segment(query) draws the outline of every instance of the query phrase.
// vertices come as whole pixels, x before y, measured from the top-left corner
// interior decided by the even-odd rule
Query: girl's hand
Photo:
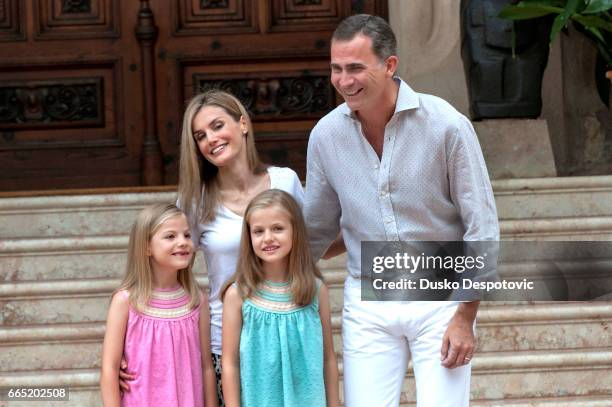
[[[119,385],[121,391],[129,392],[130,388],[128,382],[135,379],[136,375],[128,373],[128,369],[127,362],[123,356],[120,363],[119,378]]]

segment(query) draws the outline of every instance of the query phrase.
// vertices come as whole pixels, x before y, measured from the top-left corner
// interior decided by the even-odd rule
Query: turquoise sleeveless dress
[[[325,406],[326,402],[323,372],[323,338],[318,306],[318,292],[312,303],[300,308],[293,302],[288,283],[277,283],[266,281],[254,295],[243,302],[242,311],[243,320],[240,341],[240,374],[242,407],[310,407]]]

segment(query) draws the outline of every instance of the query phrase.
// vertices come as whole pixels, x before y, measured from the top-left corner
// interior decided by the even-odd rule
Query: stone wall
[[[543,107],[541,118],[547,120],[550,136],[544,135],[552,149],[557,175],[592,175],[612,173],[612,117],[609,111],[597,96],[594,79],[595,47],[573,28],[566,33],[561,33],[553,44],[545,74],[542,93]],[[417,91],[436,95],[448,101],[461,112],[469,116],[469,103],[466,83],[461,56],[460,19],[460,0],[389,0],[390,23],[398,37],[398,52],[400,60],[399,75]],[[504,146],[496,145],[485,149],[503,150]],[[521,177],[530,176],[521,171]],[[488,161],[489,166],[497,165]],[[534,173],[535,177],[544,175]]]
[[[459,17],[460,5],[460,0],[389,0],[389,15],[390,23],[398,38],[398,54],[400,61],[399,74],[416,91],[433,94],[448,101],[463,114],[468,115],[469,107],[467,89],[460,52],[460,21]]]

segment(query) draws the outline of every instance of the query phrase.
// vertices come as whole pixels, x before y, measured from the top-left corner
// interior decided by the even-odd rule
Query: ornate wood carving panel
[[[60,127],[100,126],[104,124],[103,103],[103,77],[98,77],[78,79],[69,79],[58,81],[21,81],[0,83],[0,124],[5,128],[23,129],[31,127],[43,127],[47,128]]]
[[[196,92],[209,89],[222,89],[237,96],[246,107],[253,121],[280,119],[306,119],[319,118],[334,107],[334,93],[329,81],[329,77],[326,72],[310,73],[284,77],[277,72],[265,73],[261,72],[251,77],[236,77],[232,78],[227,75],[215,75],[195,74],[193,80]]]
[[[20,72],[0,72],[0,150],[7,150],[39,148],[43,149],[72,147],[119,146],[124,144],[121,132],[123,103],[116,92],[121,88],[117,77],[119,61],[84,65],[76,69],[63,66],[42,66]]]
[[[200,2],[202,10],[203,9],[210,9],[221,8],[225,8],[229,7],[229,1],[227,0],[201,0]]]
[[[20,0],[0,0],[0,41],[10,41],[23,40],[25,39],[24,28],[25,24],[23,18],[24,13],[23,9],[23,5]]]
[[[92,0],[63,0],[61,3],[62,8],[62,12],[67,14],[70,13],[91,13],[92,9]]]
[[[120,33],[119,9],[117,1],[111,0],[44,0],[35,2],[36,38],[41,39],[70,39],[119,37]]]
[[[333,31],[338,23],[344,18],[350,14],[350,2],[339,0],[272,0],[271,21],[269,31],[273,32],[278,31],[304,31],[327,30]]]
[[[173,2],[172,7],[175,21],[174,30],[174,35],[213,35],[235,33],[252,33],[258,31],[257,16],[258,2],[250,0],[179,0]]]

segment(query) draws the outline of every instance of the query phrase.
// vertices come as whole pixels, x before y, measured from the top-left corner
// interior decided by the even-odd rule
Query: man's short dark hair
[[[341,22],[333,33],[332,40],[345,41],[351,41],[356,35],[361,34],[370,38],[372,42],[372,48],[375,55],[382,61],[393,55],[397,55],[397,41],[395,35],[390,26],[382,17],[365,14],[359,14],[348,17]]]

